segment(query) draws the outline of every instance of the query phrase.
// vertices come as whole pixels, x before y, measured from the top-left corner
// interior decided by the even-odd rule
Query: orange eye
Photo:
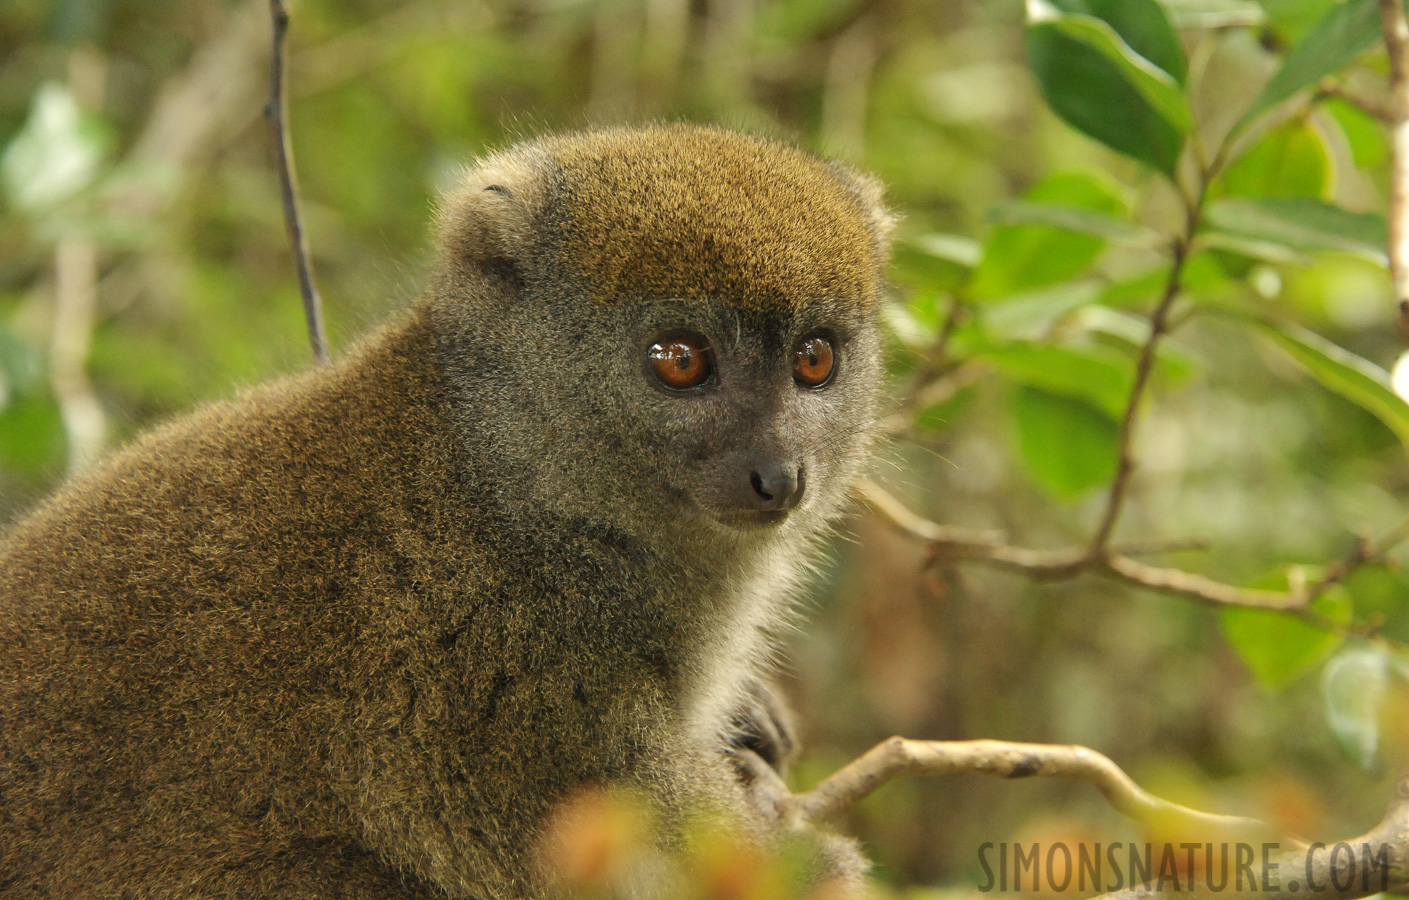
[[[823,386],[828,383],[834,374],[835,360],[831,343],[825,337],[814,336],[800,340],[795,347],[794,372],[795,381],[802,386],[814,388]]]
[[[712,373],[713,368],[704,339],[698,336],[678,336],[653,343],[648,350],[647,355],[653,372],[662,385],[675,390],[684,390],[696,387],[706,382]]]

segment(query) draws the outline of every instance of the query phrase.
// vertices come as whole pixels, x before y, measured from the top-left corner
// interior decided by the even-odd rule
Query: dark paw
[[[797,751],[798,745],[792,713],[776,686],[759,679],[750,679],[736,709],[730,716],[730,748],[750,751],[765,762],[781,776],[785,774]]]

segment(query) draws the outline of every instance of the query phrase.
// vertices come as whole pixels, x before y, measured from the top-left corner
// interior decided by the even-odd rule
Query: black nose
[[[751,473],[749,479],[751,490],[749,496],[750,506],[761,511],[783,511],[792,509],[800,500],[805,487],[805,478],[802,470],[796,466],[776,463],[760,466]]]

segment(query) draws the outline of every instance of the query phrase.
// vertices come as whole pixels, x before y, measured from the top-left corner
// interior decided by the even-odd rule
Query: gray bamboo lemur
[[[439,262],[425,296],[334,364],[202,408],[150,433],[60,491],[0,537],[0,897],[537,897],[549,892],[533,846],[551,808],[584,785],[625,781],[647,791],[667,812],[711,808],[764,835],[770,828],[729,754],[765,736],[742,734],[790,592],[867,455],[880,374],[875,314],[890,222],[874,182],[781,143],[708,127],[657,126],[536,139],[485,159],[443,203]]]

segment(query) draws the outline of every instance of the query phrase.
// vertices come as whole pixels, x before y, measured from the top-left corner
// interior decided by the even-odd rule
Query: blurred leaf
[[[1161,0],[1176,28],[1225,28],[1260,24],[1265,20],[1266,14],[1260,5],[1252,0]]]
[[[1151,269],[1145,270],[1108,283],[1100,292],[1099,303],[1116,308],[1136,306],[1143,308],[1159,295],[1164,288],[1169,276],[1169,269],[1166,263]],[[1196,255],[1190,262],[1199,260]]]
[[[1287,613],[1249,608],[1230,607],[1222,610],[1220,618],[1224,636],[1261,684],[1272,689],[1280,689],[1316,665],[1339,646],[1342,640],[1340,635],[1319,628]],[[1312,603],[1312,609],[1331,620],[1340,623],[1350,622],[1351,600],[1342,587],[1334,584]],[[1284,591],[1288,583],[1286,576],[1277,576],[1249,586]],[[1313,577],[1306,568],[1297,567],[1293,570],[1307,581]]]
[[[1359,646],[1343,651],[1327,663],[1321,679],[1321,692],[1329,726],[1342,748],[1362,769],[1369,770],[1373,767],[1380,740],[1380,716],[1388,685],[1387,663],[1384,653],[1374,646]]]
[[[1380,564],[1366,564],[1353,569],[1342,581],[1354,600],[1357,619],[1363,619],[1369,616],[1387,614],[1404,605],[1405,600],[1409,598],[1409,586],[1405,580],[1406,573]]]
[[[952,426],[957,419],[973,404],[979,394],[976,385],[969,385],[957,391],[947,399],[927,406],[914,416],[913,423],[916,428],[924,430],[937,430]]]
[[[1313,27],[1343,0],[1258,0],[1266,14],[1269,26],[1274,33],[1272,37],[1279,38],[1289,45],[1304,39],[1313,29]]]
[[[1286,57],[1281,68],[1267,83],[1253,104],[1234,127],[1234,133],[1242,130],[1258,116],[1290,97],[1298,91],[1347,66],[1369,48],[1380,37],[1380,24],[1377,0],[1347,0],[1326,14],[1311,31]]]
[[[1327,198],[1332,194],[1334,166],[1330,151],[1321,133],[1305,119],[1298,119],[1270,133],[1249,152],[1239,158],[1224,174],[1223,183],[1231,195],[1245,197],[1278,197],[1297,196]]]
[[[1097,140],[1172,177],[1185,134],[1192,128],[1192,117],[1180,84],[1184,68],[1182,49],[1163,9],[1153,0],[1057,0],[1028,0],[1026,42],[1030,64],[1047,103],[1069,124]]]
[[[903,345],[913,348],[925,348],[934,342],[936,335],[934,326],[919,318],[911,308],[895,303],[885,303],[880,305],[880,318],[882,325],[896,337]]]
[[[1012,381],[1068,398],[1085,401],[1115,419],[1120,419],[1127,403],[1134,375],[1132,361],[1118,351],[1100,346],[1075,347],[1047,344],[1012,344],[988,349],[977,354]]]
[[[969,268],[976,266],[982,257],[982,244],[971,237],[951,234],[929,233],[910,238],[906,244],[932,257],[945,260]]]
[[[1383,123],[1360,109],[1341,100],[1332,98],[1324,101],[1323,108],[1331,115],[1346,137],[1356,166],[1368,170],[1380,169],[1387,166],[1390,156],[1389,136]]]
[[[913,297],[906,305],[906,310],[915,321],[926,331],[937,335],[945,316],[945,312],[940,303],[940,297],[932,293],[927,293]]]
[[[1395,565],[1366,564],[1354,569],[1342,582],[1353,598],[1356,622],[1369,622],[1381,635],[1401,643],[1409,642],[1409,573]]]
[[[1002,225],[1023,224],[1046,225],[1117,242],[1146,247],[1157,245],[1161,237],[1157,232],[1112,216],[1081,209],[1052,204],[1023,201],[1012,201],[994,206],[988,213],[989,220]]]
[[[34,213],[43,212],[72,197],[93,183],[105,151],[104,131],[92,119],[84,116],[70,91],[60,84],[51,82],[40,87],[36,94],[30,115],[24,126],[0,157],[0,174],[7,194],[15,207]]]
[[[1021,386],[1013,394],[1010,407],[1015,445],[1021,462],[1039,487],[1056,499],[1071,499],[1110,481],[1115,476],[1118,447],[1118,430],[1116,422],[1103,412],[1087,403],[1031,387]]]
[[[1069,280],[1083,272],[1099,255],[1104,245],[1101,238],[1046,224],[1004,224],[994,228],[984,243],[983,253],[969,286],[969,295],[975,299],[989,299],[1045,287]],[[1103,178],[1086,173],[1070,172],[1050,176],[1025,193],[1026,202],[1089,212],[1108,217],[1124,214],[1127,208],[1125,199],[1116,187]]]
[[[1204,231],[1198,239],[1205,249],[1231,254],[1249,259],[1278,264],[1290,264],[1305,265],[1311,262],[1310,257],[1281,243],[1217,231]],[[1219,260],[1231,268],[1227,258],[1219,255]],[[1234,274],[1239,274],[1240,270],[1234,269]]]
[[[1075,310],[1094,302],[1101,293],[1100,285],[1092,280],[1065,283],[1041,290],[1011,296],[999,302],[988,303],[975,310],[976,320],[990,340],[1040,340],[1049,337],[1058,322]]]
[[[1387,227],[1384,218],[1378,214],[1356,213],[1314,199],[1297,197],[1266,197],[1257,199],[1222,200],[1209,208],[1208,221],[1213,228],[1240,239],[1278,244],[1294,251],[1335,251],[1351,253],[1384,265],[1386,261]]]
[[[1125,48],[1123,52],[1134,56],[1133,62],[1143,68],[1151,65],[1177,83],[1182,83],[1186,73],[1186,63],[1182,46],[1165,9],[1152,0],[1042,0],[1027,6],[1028,21],[1056,20],[1065,17],[1093,19],[1107,28]]]
[[[1123,342],[1136,351],[1147,342],[1150,330],[1149,320],[1100,305],[1092,305],[1080,309],[1074,319],[1074,325],[1088,331],[1111,336]],[[1155,368],[1156,373],[1168,383],[1182,383],[1192,376],[1200,367],[1200,361],[1176,340],[1167,336],[1157,344]]]
[[[963,283],[982,256],[982,245],[975,239],[959,235],[931,233],[902,239],[896,243],[892,259],[892,267],[897,281],[916,290],[934,292],[953,290]]]
[[[1286,351],[1325,387],[1338,394],[1375,416],[1389,428],[1409,451],[1409,404],[1393,392],[1389,373],[1367,360],[1313,333],[1289,324],[1258,321],[1262,331]]]

